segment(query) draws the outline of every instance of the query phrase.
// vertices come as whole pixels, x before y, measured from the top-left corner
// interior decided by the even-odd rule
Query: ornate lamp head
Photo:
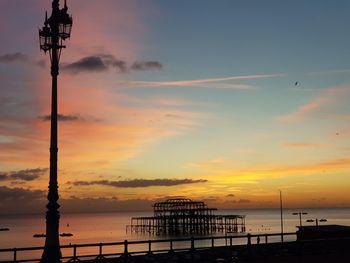
[[[60,9],[59,29],[59,35],[62,39],[63,40],[70,38],[73,21],[72,17],[67,13],[68,9],[66,2],[66,0],[65,0],[64,7],[61,11]]]
[[[67,15],[69,14],[65,12],[62,12],[59,24],[59,36],[63,39],[61,40],[65,40],[69,38],[70,38],[73,21],[71,16]]]
[[[50,27],[48,25],[47,11],[46,13],[45,22],[43,28],[41,29],[39,29],[39,35],[40,49],[42,49],[45,53],[51,49],[52,47],[52,36]]]

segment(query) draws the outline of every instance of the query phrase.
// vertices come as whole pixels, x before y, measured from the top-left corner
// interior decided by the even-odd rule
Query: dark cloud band
[[[202,183],[207,182],[207,180],[201,179],[196,180],[190,179],[153,179],[149,180],[141,179],[134,179],[136,180],[114,181],[105,180],[91,181],[83,181],[67,182],[70,184],[77,186],[81,186],[100,185],[116,187],[127,188],[152,187],[150,186],[174,186],[187,184]]]
[[[80,121],[83,119],[79,116],[77,115],[70,115],[58,114],[58,121]],[[51,115],[46,115],[42,116],[39,116],[39,120],[40,119],[44,121],[50,121],[51,117]]]
[[[14,180],[27,181],[33,181],[37,179],[43,175],[48,171],[48,168],[37,168],[33,169],[28,169],[16,171],[6,172],[1,172],[0,175],[0,181]]]
[[[5,186],[0,186],[0,200],[4,201],[6,200],[10,201],[13,200],[30,200],[41,199],[45,197],[45,191],[37,190],[30,190],[22,188],[9,188]]]
[[[164,66],[160,62],[156,61],[139,61],[135,62],[129,67],[126,61],[119,59],[114,56],[110,54],[103,54],[99,55],[96,55],[84,57],[79,60],[69,64],[63,64],[61,69],[69,73],[74,74],[85,72],[103,72],[107,71],[111,69],[115,69],[116,71],[121,73],[125,73],[131,70],[145,71],[146,70],[160,70]]]

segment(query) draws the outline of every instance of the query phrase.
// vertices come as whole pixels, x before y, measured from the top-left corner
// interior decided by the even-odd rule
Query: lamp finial
[[[47,26],[48,22],[48,18],[47,11],[45,13],[45,26]]]

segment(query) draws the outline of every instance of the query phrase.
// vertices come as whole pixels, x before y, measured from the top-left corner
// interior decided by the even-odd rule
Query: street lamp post
[[[66,1],[64,3],[64,7],[60,9],[59,4],[59,0],[52,0],[52,12],[50,17],[48,18],[46,12],[45,22],[43,28],[39,30],[40,49],[47,53],[49,51],[51,63],[52,89],[51,114],[50,152],[50,175],[47,200],[48,199],[46,218],[46,238],[44,251],[42,255],[41,262],[50,263],[60,262],[61,255],[59,239],[59,221],[60,215],[58,210],[60,206],[59,207],[58,201],[59,197],[58,192],[57,167],[58,152],[57,139],[57,123],[58,119],[57,104],[57,78],[59,74],[59,62],[62,49],[66,47],[62,43],[70,37],[72,25],[72,17],[67,13],[68,9]]]
[[[300,227],[302,227],[302,215],[306,215],[309,213],[303,212],[295,212],[297,213],[292,213],[292,215],[299,215],[299,219]]]

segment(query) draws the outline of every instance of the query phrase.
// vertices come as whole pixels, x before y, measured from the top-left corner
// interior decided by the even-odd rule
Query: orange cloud
[[[61,61],[74,60],[83,56],[99,53],[112,53],[129,60],[137,58],[138,51],[142,48],[139,43],[144,43],[146,30],[142,21],[142,9],[140,5],[129,1],[121,2],[110,0],[105,0],[103,4],[98,4],[93,0],[84,0],[82,1],[68,1],[69,12],[73,14],[74,21],[71,39],[66,42],[68,48],[63,50]],[[25,90],[19,95],[15,94],[17,99],[16,104],[16,110],[21,98],[34,97],[32,104],[27,103],[17,111],[23,115],[19,116],[11,115],[10,119],[1,118],[0,132],[2,136],[6,136],[8,143],[1,145],[2,149],[7,148],[6,152],[1,152],[1,162],[21,162],[28,163],[42,160],[47,154],[47,150],[42,151],[46,154],[39,154],[43,149],[48,147],[49,126],[36,119],[39,115],[44,116],[50,113],[50,93],[51,80],[49,76],[49,69],[29,68],[30,75],[23,84]],[[107,83],[99,78],[77,78],[61,73],[59,77],[59,113],[82,114],[89,119],[106,119],[106,114],[110,116],[116,113],[116,107],[111,107],[115,102],[108,101],[104,98],[105,92],[100,90],[108,89]],[[50,2],[36,1],[21,3],[26,7],[22,9],[32,13],[41,10],[43,22],[46,8],[50,15],[51,6]],[[13,1],[5,4],[1,2],[2,10],[11,10],[18,7],[18,1]],[[14,90],[5,87],[5,96],[14,96]],[[32,151],[31,159],[24,156],[26,151]],[[40,57],[48,62],[49,56],[42,53]],[[123,116],[125,111],[121,106],[118,115]],[[36,48],[30,56],[34,58],[38,53]],[[98,23],[91,17],[99,17]],[[23,117],[25,111],[29,115]],[[21,36],[23,42],[23,34],[16,34]],[[81,124],[85,129],[87,124]],[[39,112],[36,117],[37,107]],[[14,153],[17,148],[17,154]]]
[[[273,174],[281,176],[287,175],[300,174],[304,174],[321,173],[325,171],[330,172],[335,172],[349,169],[350,167],[350,159],[337,159],[333,160],[328,160],[321,162],[312,164],[290,165],[278,167],[274,167],[262,169],[260,170],[262,173],[266,172],[269,174]]]
[[[321,91],[319,95],[310,101],[303,105],[302,105],[295,111],[286,115],[278,116],[275,119],[282,122],[294,122],[302,120],[306,118],[311,117],[318,113],[322,113],[324,117],[326,112],[333,115],[338,115],[336,110],[337,106],[342,104],[341,102],[345,103],[346,99],[350,97],[350,86],[340,86],[326,89]]]
[[[266,178],[281,177],[297,175],[308,175],[325,172],[332,173],[349,170],[350,166],[350,159],[347,158],[339,159],[327,160],[318,163],[289,165],[272,166],[268,165],[255,165],[255,167],[242,168],[242,164],[231,160],[216,159],[205,162],[190,164],[190,166],[206,170],[210,172],[209,176],[214,176],[218,179],[230,180],[239,182],[246,181],[254,182],[259,179]]]
[[[69,1],[69,10],[73,15],[74,21],[71,40],[65,56],[70,59],[77,59],[83,56],[95,54],[108,53],[114,54],[121,58],[128,60],[135,59],[138,51],[143,47],[138,44],[144,42],[136,40],[144,40],[146,36],[146,29],[142,20],[142,12],[144,12],[138,4],[128,1],[117,2],[112,0],[104,0],[102,4],[96,4],[96,1],[90,0],[82,1]],[[97,24],[93,17],[99,17]]]
[[[301,149],[311,149],[324,147],[327,145],[321,144],[308,143],[302,142],[287,142],[282,145],[288,148]]]
[[[216,158],[218,159],[209,160],[204,162],[190,163],[189,166],[191,167],[203,169],[208,170],[214,170],[218,169],[218,170],[222,169],[228,165],[229,161],[223,158]]]
[[[78,164],[89,163],[85,168],[92,167],[92,164],[104,167],[114,165],[119,161],[131,158],[141,153],[146,146],[160,140],[165,137],[172,136],[187,132],[197,127],[206,115],[181,109],[183,103],[177,98],[167,98],[166,101],[172,101],[174,106],[170,107],[164,104],[164,100],[151,99],[133,107],[125,106],[125,102],[133,99],[125,95],[108,90],[103,84],[95,85],[84,84],[66,76],[62,81],[59,92],[59,113],[68,116],[74,116],[66,121],[59,123],[59,142],[61,167],[70,167]],[[41,111],[34,118],[18,124],[21,128],[8,128],[5,124],[1,132],[2,136],[7,136],[6,152],[0,154],[0,162],[8,162],[26,165],[32,164],[43,165],[47,162],[49,142],[49,122],[38,117],[50,115],[49,101],[49,89],[41,89]]]
[[[315,102],[311,102],[302,106],[298,109],[298,113],[303,114],[305,114],[316,110],[320,108],[320,104]]]

